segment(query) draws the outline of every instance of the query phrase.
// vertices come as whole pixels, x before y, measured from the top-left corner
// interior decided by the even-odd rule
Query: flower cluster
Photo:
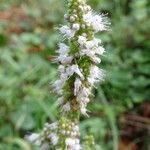
[[[79,128],[77,123],[75,122],[73,122],[64,118],[63,118],[58,122],[57,122],[50,124],[46,123],[44,127],[43,132],[39,134],[34,133],[26,136],[26,139],[31,142],[34,143],[39,146],[41,150],[49,150],[50,148],[52,149],[59,150],[63,150],[63,148],[69,150],[81,150],[82,148],[80,144],[79,135]],[[64,145],[65,143],[65,147]]]
[[[97,67],[96,64],[99,64],[101,61],[100,57],[105,51],[101,43],[101,40],[94,37],[94,34],[100,31],[107,30],[108,24],[105,20],[104,15],[95,15],[90,6],[85,3],[85,0],[70,0],[68,5],[69,9],[68,14],[64,14],[64,18],[69,21],[69,25],[60,26],[59,31],[67,38],[67,42],[59,44],[58,56],[55,60],[60,63],[59,70],[60,75],[60,79],[55,82],[53,86],[54,91],[58,93],[61,97],[62,110],[66,113],[71,111],[72,107],[72,100],[76,102],[81,113],[87,116],[87,112],[86,105],[90,102],[90,98],[92,88],[98,81],[103,79],[104,74],[102,70]],[[65,90],[66,84],[71,84],[71,88],[70,93],[73,93],[73,95],[68,97],[64,97]],[[73,75],[74,77],[72,79],[72,83],[68,82]]]
[[[65,37],[63,43],[59,43],[57,52],[58,56],[54,60],[59,63],[58,72],[59,70],[59,79],[52,85],[53,91],[59,95],[58,102],[60,106],[60,112],[62,115],[57,123],[49,124],[45,124],[44,130],[42,134],[33,134],[27,137],[29,140],[39,145],[45,149],[51,145],[53,149],[62,150],[66,149],[69,150],[80,150],[84,148],[80,145],[79,135],[80,137],[78,124],[80,113],[88,117],[87,110],[87,105],[90,101],[91,92],[96,83],[102,80],[104,75],[103,70],[98,67],[97,64],[101,63],[100,56],[104,54],[105,50],[102,45],[101,40],[95,37],[95,33],[107,30],[109,22],[105,21],[105,16],[101,14],[95,14],[89,5],[86,4],[86,0],[68,0],[68,12],[63,17],[68,21],[68,25],[61,26],[59,29],[60,33]]]

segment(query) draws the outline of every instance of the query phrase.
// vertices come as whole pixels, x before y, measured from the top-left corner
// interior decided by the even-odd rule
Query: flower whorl
[[[68,150],[80,150],[84,148],[80,144],[79,137],[80,135],[78,126],[80,114],[88,116],[87,111],[87,105],[90,101],[90,97],[92,88],[98,82],[103,79],[104,74],[102,69],[97,66],[101,61],[100,57],[105,51],[101,44],[101,40],[96,38],[95,37],[95,33],[102,31],[107,30],[108,24],[105,20],[104,15],[96,15],[93,11],[90,6],[86,4],[86,0],[68,0],[68,12],[63,17],[68,21],[68,25],[61,26],[59,29],[60,33],[64,35],[64,39],[63,43],[59,43],[57,53],[59,54],[55,60],[60,64],[58,68],[59,72],[59,78],[53,85],[53,91],[59,95],[58,102],[60,106],[60,112],[62,115],[58,122],[53,124],[46,124],[43,132],[40,137],[37,134],[34,138],[32,137],[28,137],[33,140],[29,141],[34,141],[40,145],[46,150],[45,146],[46,147],[50,147],[48,143],[50,143],[54,149],[61,150],[67,149]]]

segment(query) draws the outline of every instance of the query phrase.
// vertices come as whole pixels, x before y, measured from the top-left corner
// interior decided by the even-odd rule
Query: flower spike
[[[57,53],[58,55],[55,61],[59,63],[58,71],[59,73],[59,79],[54,83],[53,88],[53,92],[56,92],[59,96],[58,101],[60,109],[60,113],[59,120],[55,123],[50,124],[46,123],[44,129],[44,131],[40,134],[35,134],[29,135],[27,139],[32,142],[38,143],[40,146],[45,148],[44,150],[54,149],[57,150],[84,150],[84,144],[81,144],[80,139],[79,125],[79,121],[80,115],[89,116],[88,113],[87,106],[90,100],[92,93],[92,89],[98,82],[103,80],[104,75],[104,71],[96,65],[102,62],[100,56],[104,54],[105,50],[102,45],[100,39],[95,38],[95,33],[107,30],[109,23],[105,19],[106,17],[102,14],[97,14],[92,10],[90,6],[86,4],[86,0],[68,0],[68,12],[64,15],[64,19],[68,20],[68,25],[62,25],[59,29],[60,33],[67,39],[64,43],[59,43]]]

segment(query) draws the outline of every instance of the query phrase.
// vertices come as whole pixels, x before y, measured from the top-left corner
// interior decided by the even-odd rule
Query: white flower
[[[66,38],[70,38],[69,39],[73,37],[75,33],[75,31],[70,29],[68,26],[61,26],[63,27],[59,28],[60,32],[66,35],[68,37]]]
[[[83,97],[88,97],[90,95],[91,91],[89,88],[85,87],[82,88],[82,93]]]
[[[106,28],[104,20],[102,16],[100,15],[95,15],[94,17],[93,15],[92,21],[92,25],[93,27],[96,32],[106,30]]]
[[[87,49],[91,49],[95,47],[95,43],[96,44],[94,40],[90,40],[92,41],[87,41],[86,44],[85,44]]]
[[[58,128],[58,122],[56,122],[49,124],[50,123],[46,123],[45,126],[46,129],[50,129],[54,130]]]
[[[76,74],[78,74],[83,81],[84,79],[84,78],[83,74],[82,74],[80,69],[79,69],[78,65],[72,65],[72,68]]]
[[[86,42],[85,45],[87,49],[92,49],[98,47],[98,46],[101,42],[102,41],[96,38],[94,38],[94,39]]]
[[[67,19],[69,18],[68,14],[64,14],[64,19],[68,20]]]
[[[82,36],[79,36],[78,39],[78,43],[82,46],[85,44],[87,40],[86,37]]]
[[[53,85],[52,88],[53,86],[53,91],[61,94],[64,83],[64,81],[60,80],[56,80]]]
[[[87,6],[84,6],[84,10],[88,12],[91,11],[91,7],[89,5],[85,5]]]
[[[81,113],[84,114],[86,114],[82,112],[86,111],[86,107],[87,105],[90,101],[91,100],[87,97],[77,97],[77,100],[79,104]],[[81,96],[81,95],[80,94],[80,96]]]
[[[73,37],[74,37],[75,31],[73,30],[68,30],[66,33],[67,38],[69,38],[69,39]]]
[[[90,10],[89,12],[83,15],[83,19],[85,23],[91,23],[92,21],[93,15],[92,17],[92,12]]]
[[[81,150],[81,147],[79,143],[79,140],[75,138],[67,138],[65,141],[65,143],[67,146],[69,150]]]
[[[67,26],[65,25],[59,28],[59,29],[61,33],[66,34],[67,31],[71,29]]]
[[[81,5],[79,5],[79,8],[82,12],[84,9],[85,8]]]
[[[72,66],[68,66],[66,69],[66,74],[68,77],[72,76],[75,72]]]
[[[69,112],[71,110],[70,103],[68,101],[66,104],[62,106],[62,111],[65,112]]]
[[[78,23],[74,23],[72,26],[72,29],[76,31],[80,29],[80,25]]]
[[[103,80],[104,75],[104,71],[96,66],[92,66],[90,69],[90,76],[88,78],[89,83],[93,85],[95,84],[93,83],[96,83],[100,81],[101,80]]]
[[[60,74],[65,73],[65,67],[63,65],[59,65],[58,69],[60,73]]]
[[[26,136],[26,139],[31,142],[33,142],[37,140],[40,136],[39,134],[33,133],[31,134]]]
[[[78,144],[80,143],[80,140],[79,139],[75,139],[75,143]]]
[[[90,10],[88,13],[83,16],[83,18],[86,24],[88,24],[92,25],[92,26],[95,31],[95,32],[102,31],[106,30],[108,25],[108,24],[104,19],[103,15],[92,15],[92,13]]]
[[[103,77],[104,73],[103,74],[103,70],[96,66],[92,66],[90,72],[93,77],[101,79],[99,78]]]
[[[64,83],[68,78],[68,75],[65,73],[61,73],[60,78]]]
[[[52,133],[49,135],[48,136],[51,140],[52,144],[55,145],[58,143],[59,138],[57,134],[53,133]]]
[[[79,104],[81,113],[84,114],[86,113],[82,113],[85,111],[87,104],[88,102],[89,104],[90,98],[89,100],[89,96],[91,93],[91,88],[89,87],[90,88],[82,87],[78,93],[77,97],[76,97]]]
[[[82,56],[87,55],[91,60],[97,64],[101,62],[101,59],[95,54],[97,54],[95,50],[93,48],[92,50],[88,49],[82,49],[80,52],[80,56]]]
[[[87,97],[84,98],[83,97],[81,101],[85,104],[89,103],[90,101],[91,100]]]
[[[86,107],[82,107],[80,108],[81,114],[83,114],[85,116],[89,117],[88,113],[87,115],[87,111]]]
[[[94,15],[96,16],[93,16],[92,21],[92,25],[95,31],[100,31],[104,30],[104,27],[102,21],[102,17],[98,15]]]
[[[74,22],[76,18],[74,17],[76,16],[70,16],[69,20],[72,22]]]
[[[101,60],[98,56],[94,55],[95,56],[90,57],[92,61],[96,63],[97,64],[98,64],[102,61]]]
[[[64,55],[68,54],[69,47],[65,44],[63,43],[59,43],[59,47],[58,52],[59,54]]]
[[[84,79],[84,77],[79,68],[78,65],[71,65],[73,66],[68,66],[70,67],[66,68],[66,72],[68,76],[69,77],[73,75],[75,73],[79,75],[82,80]]]
[[[35,133],[33,133],[31,134],[26,136],[26,137],[24,138],[30,142],[34,143],[36,145],[41,145],[40,135]]]
[[[79,91],[80,88],[82,84],[81,80],[78,78],[77,77],[74,83],[74,95],[76,96]]]
[[[93,86],[94,84],[95,83],[99,81],[100,80],[96,81],[98,80],[92,77],[89,77],[87,78],[89,83]]]
[[[68,137],[65,141],[65,142],[67,146],[71,146],[71,148],[74,144],[75,146],[75,139],[69,138]]]
[[[73,128],[74,131],[78,132],[79,130],[79,126],[77,125],[76,124]]]
[[[95,46],[98,47],[98,45],[102,43],[101,39],[95,38],[92,40],[95,42]]]
[[[82,48],[84,49],[81,49],[79,53],[80,53],[80,56],[87,55],[89,57],[90,57],[91,60],[97,64],[101,62],[101,59],[96,55],[101,55],[105,52],[104,51],[103,47],[98,47],[98,46],[101,42],[101,41],[95,38],[94,39],[90,41],[85,41],[87,42],[81,44],[84,44],[86,47],[86,49]]]
[[[95,49],[95,53],[99,55],[103,55],[103,54],[105,51],[105,49],[101,46]]]
[[[80,144],[76,145],[75,150],[81,150],[82,149],[80,145],[78,145]]]
[[[80,53],[81,56],[86,55],[90,57],[93,57],[95,55],[95,51],[93,50],[86,49],[82,49],[81,48]]]
[[[59,55],[56,59],[56,61],[61,62],[63,64],[67,64],[72,63],[70,62],[74,59],[73,58],[72,56],[64,55]]]

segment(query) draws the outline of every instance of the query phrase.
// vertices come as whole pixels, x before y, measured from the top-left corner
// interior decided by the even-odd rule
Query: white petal
[[[86,48],[88,49],[92,49],[95,45],[95,43],[92,39],[92,41],[87,41],[86,44]]]
[[[64,34],[69,30],[71,29],[67,26],[61,26],[63,27],[59,28],[60,32]]]
[[[59,138],[57,134],[53,133],[51,133],[48,137],[50,138],[53,145],[56,145],[58,142]]]
[[[66,44],[62,43],[59,43],[59,47],[58,52],[59,53],[63,55],[64,55],[68,54],[69,48]]]
[[[74,65],[72,66],[76,74],[78,74],[83,81],[84,79],[84,77],[79,68],[78,65]]]
[[[101,59],[97,56],[96,55],[90,58],[97,64],[99,64],[101,61]]]
[[[102,46],[95,49],[96,54],[100,55],[104,55],[102,54],[106,51],[105,50]]]
[[[76,31],[72,30],[67,26],[61,26],[63,27],[59,28],[60,32],[66,35],[68,39],[69,38],[72,38],[74,36],[75,32]]]
[[[78,42],[82,47],[86,42],[87,41],[86,37],[83,36],[79,36],[78,41]]]
[[[80,88],[82,84],[81,80],[78,78],[76,78],[74,85],[74,95],[76,96],[79,91]]]
[[[59,55],[57,59],[56,57],[56,61],[61,62],[63,64],[67,64],[71,63],[71,62],[73,58],[72,56],[64,55]]]
[[[70,103],[68,101],[66,104],[62,106],[62,111],[65,112],[69,112],[71,109]]]
[[[86,116],[89,117],[89,115],[87,113],[87,109],[84,107],[80,109],[81,113]]]
[[[72,25],[72,29],[76,31],[80,29],[80,25],[77,23],[76,23]]]
[[[61,93],[62,88],[64,84],[65,83],[61,80],[56,80],[53,85],[52,87],[53,87],[54,92],[60,93],[59,92]]]
[[[79,68],[78,65],[71,65],[73,66],[69,66],[66,70],[66,72],[69,78],[71,76],[75,73],[78,74],[83,81],[84,77]]]
[[[65,71],[65,67],[63,65],[59,65],[58,69],[60,73],[64,73]]]
[[[71,146],[75,145],[75,140],[71,138],[67,138],[65,141],[65,142],[67,146]]]

